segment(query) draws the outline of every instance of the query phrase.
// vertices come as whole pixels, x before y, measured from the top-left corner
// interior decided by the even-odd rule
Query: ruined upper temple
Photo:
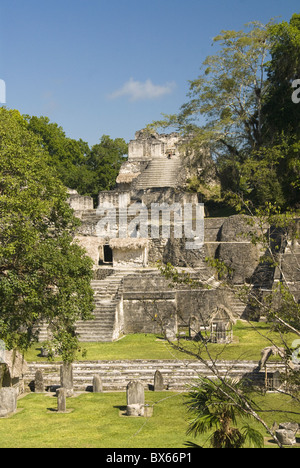
[[[215,270],[207,263],[206,258],[215,259],[226,264],[232,271],[232,280],[235,286],[251,285],[255,288],[259,283],[266,291],[271,289],[278,276],[273,267],[262,262],[263,254],[259,245],[254,245],[247,237],[249,225],[243,216],[232,216],[225,218],[204,218],[203,204],[199,203],[197,194],[185,190],[189,152],[187,142],[177,133],[166,134],[150,133],[143,130],[136,133],[135,139],[130,142],[128,159],[122,164],[114,190],[99,192],[98,207],[93,207],[92,199],[70,192],[70,205],[82,222],[75,237],[94,261],[94,279],[92,283],[96,299],[95,320],[90,323],[79,323],[77,328],[81,341],[112,341],[127,333],[154,333],[158,331],[157,324],[150,318],[159,312],[167,323],[167,328],[173,337],[183,328],[196,322],[197,332],[201,326],[209,326],[215,331],[221,328],[225,339],[230,335],[232,322],[239,318],[248,317],[248,308],[229,291],[222,288],[215,275]],[[157,268],[157,261],[170,264],[192,274],[199,283],[199,287],[192,289],[179,285],[170,289],[169,281],[162,277]],[[294,267],[300,256],[299,242],[286,246],[281,255],[286,278],[290,281],[299,301],[299,269]],[[203,217],[202,233],[197,229],[197,220]],[[203,243],[199,242],[199,234],[203,235]],[[185,229],[187,220],[192,229]],[[193,207],[186,218],[187,208]]]
[[[185,171],[183,166],[184,144],[188,141],[182,138],[178,133],[165,134],[151,133],[146,130],[136,132],[134,140],[130,141],[128,152],[128,159],[122,166],[116,182],[121,189],[133,189],[140,190],[150,188],[179,187],[185,179]]]

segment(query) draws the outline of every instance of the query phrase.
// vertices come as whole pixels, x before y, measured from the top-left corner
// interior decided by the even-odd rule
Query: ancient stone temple
[[[249,227],[243,218],[239,216],[224,218],[204,218],[204,205],[199,203],[197,194],[187,192],[185,188],[189,155],[185,141],[177,134],[161,135],[139,130],[129,145],[128,158],[121,167],[114,190],[99,193],[98,206],[94,208],[92,198],[79,196],[75,191],[70,192],[70,205],[82,223],[75,240],[81,244],[94,262],[94,279],[92,283],[95,296],[95,320],[88,322],[78,322],[77,329],[81,341],[115,341],[125,334],[136,333],[160,333],[162,325],[170,338],[183,331],[188,331],[191,323],[197,324],[196,332],[192,331],[194,337],[202,328],[211,329],[216,341],[231,340],[231,324],[245,313],[245,306],[228,290],[224,290],[206,261],[207,257],[223,260],[231,267],[233,281],[236,285],[255,284],[257,273],[261,273],[260,248],[254,245],[241,234],[249,231]],[[158,260],[164,264],[170,263],[182,271],[187,272],[199,282],[199,286],[191,288],[184,285],[170,286],[170,281],[163,277],[157,267]],[[264,284],[269,288],[277,273],[264,265]],[[43,328],[40,335],[40,342],[46,334]]]
[[[193,229],[193,220],[198,216],[199,226],[204,217],[203,206],[198,203],[197,194],[186,193],[182,188],[186,180],[186,171],[183,163],[182,150],[183,143],[178,134],[163,135],[151,134],[141,131],[136,133],[136,139],[130,142],[128,159],[123,164],[117,177],[115,190],[99,192],[98,207],[92,210],[88,197],[81,197],[73,191],[70,194],[70,203],[76,214],[82,221],[82,225],[77,235],[77,239],[94,261],[96,271],[102,276],[104,271],[109,267],[126,269],[153,266],[157,260],[168,260],[176,245],[182,256],[182,267],[188,263],[188,259],[199,257],[198,248],[185,249],[185,245],[188,241],[195,242],[195,238],[203,233],[203,229]],[[184,242],[183,235],[188,233],[188,237]],[[184,221],[187,229],[183,230]]]

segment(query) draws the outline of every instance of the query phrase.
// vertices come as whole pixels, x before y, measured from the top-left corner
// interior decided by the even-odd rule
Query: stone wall
[[[149,133],[144,130],[142,130],[135,133],[135,140],[130,141],[129,145],[128,156],[128,161],[137,160],[150,159],[159,157],[163,157],[167,156],[168,152],[174,155],[179,156],[180,152],[179,148],[182,143],[182,139],[178,133],[165,134]]]
[[[91,197],[87,196],[74,195],[69,198],[69,201],[70,207],[76,211],[83,211],[92,210],[94,209],[93,200]]]
[[[207,325],[212,313],[217,307],[222,306],[226,307],[232,311],[232,306],[230,293],[226,290],[213,288],[209,289],[202,288],[192,289],[189,286],[175,285],[155,271],[129,275],[124,278],[123,285],[124,330],[125,334],[134,333],[161,333],[161,325],[166,325],[166,320],[176,316],[176,332],[178,332],[178,327],[188,327],[191,316],[197,316],[203,325]],[[236,319],[238,316],[233,310],[232,314]]]
[[[28,367],[27,363],[24,359],[23,355],[16,350],[7,351],[6,349],[0,363],[0,389],[8,387],[16,389],[17,395],[24,393],[24,375],[28,372]]]
[[[211,318],[213,311],[215,311],[217,307],[224,306],[231,311],[233,316],[235,315],[230,301],[230,296],[227,290],[221,289],[181,289],[176,292],[178,323],[182,326],[188,326],[191,316],[198,317],[203,326],[208,326],[209,321]]]
[[[99,267],[99,260],[103,260],[103,246],[105,242],[104,240],[95,236],[76,236],[74,240],[76,242],[83,248],[85,249],[87,255],[93,260],[94,264],[94,269],[98,269]]]
[[[133,267],[142,267],[147,265],[147,254],[145,248],[134,249],[130,249],[125,250],[114,248],[113,251],[113,263],[115,268],[124,267],[132,268]]]
[[[78,212],[82,211],[93,210],[94,206],[93,205],[93,201],[92,197],[79,195],[77,191],[72,189],[67,188],[67,192],[69,197],[68,202],[70,206],[74,211],[78,211]]]
[[[279,258],[280,270],[278,267],[275,272],[275,281],[282,280],[283,275],[285,279],[288,282],[290,290],[293,294],[296,301],[300,302],[300,267],[299,269],[300,261],[300,221],[299,219],[296,225],[295,232],[291,233],[284,252],[280,254]]]
[[[164,320],[176,315],[176,295],[174,291],[169,288],[169,282],[156,271],[150,273],[131,275],[125,277],[123,283],[124,319],[124,328],[125,334],[134,333],[161,333],[161,327],[160,323]]]
[[[213,372],[201,362],[197,360],[189,360],[185,359],[173,360],[170,355],[170,360],[128,360],[108,361],[96,361],[74,362],[73,369],[74,391],[92,391],[93,387],[93,376],[96,375],[100,376],[103,386],[103,392],[121,391],[125,392],[129,381],[135,379],[143,382],[145,389],[153,388],[155,371],[160,370],[167,389],[171,391],[186,391],[187,385],[192,383],[199,376],[214,378]],[[218,360],[215,364],[223,377],[238,379],[245,378],[250,379],[263,387],[265,379],[265,370],[257,371],[258,361],[226,361]],[[43,372],[45,385],[47,391],[53,391],[60,386],[60,370],[61,362],[50,363],[44,362],[32,362],[29,366],[29,370],[26,376],[26,384],[28,388],[33,386],[36,371],[39,370]],[[269,374],[276,371],[285,372],[284,364],[270,361],[268,364],[268,370]]]
[[[250,232],[256,232],[256,228],[248,224],[248,217],[235,215],[227,218],[205,219],[205,245],[210,257],[213,257],[225,263],[232,271],[232,279],[235,284],[251,283],[259,264],[261,258],[264,252],[262,250],[260,245],[254,245],[249,236]]]
[[[236,286],[247,284],[271,289],[274,279],[274,270],[270,265],[261,263],[263,252],[260,245],[254,245],[249,238],[249,230],[254,232],[257,228],[249,225],[246,218],[242,216],[231,216],[227,218],[205,218],[204,224],[205,232],[203,247],[194,251],[186,249],[186,239],[162,238],[152,239],[150,230],[147,248],[148,264],[145,260],[145,251],[141,249],[113,249],[114,263],[110,270],[104,264],[103,269],[98,265],[104,243],[118,244],[118,242],[139,242],[138,238],[124,240],[97,237],[97,224],[102,217],[95,211],[85,213],[82,219],[83,224],[77,237],[95,262],[95,279],[101,280],[119,269],[124,272],[122,303],[118,311],[114,336],[118,337],[123,333],[160,333],[161,328],[159,322],[175,316],[177,320],[169,326],[180,327],[187,326],[191,317],[201,317],[202,322],[206,324],[216,308],[222,306],[228,309],[235,319],[245,316],[245,306],[234,299],[230,291],[221,289],[215,270],[207,263],[207,258],[222,261],[231,269],[231,277]],[[158,259],[165,264],[169,262],[176,267],[192,271],[196,279],[205,282],[210,288],[185,288],[177,284],[173,289],[169,287],[169,282],[159,275],[156,265]],[[298,267],[300,259],[300,249],[298,241],[289,242],[281,258],[282,267],[296,298],[300,299],[299,287],[300,283]],[[184,194],[171,190],[146,190],[135,194],[131,201],[143,202],[148,205],[154,202],[193,200],[195,195]],[[102,196],[102,202],[110,200],[114,203],[119,203],[119,195],[110,192]],[[125,269],[137,269],[136,274],[128,274]],[[275,280],[280,279],[278,271],[275,273]]]

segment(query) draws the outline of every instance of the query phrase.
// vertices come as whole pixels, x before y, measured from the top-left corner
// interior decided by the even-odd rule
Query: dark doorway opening
[[[104,245],[104,263],[108,264],[106,263],[112,264],[113,262],[113,252],[110,246],[108,245]]]

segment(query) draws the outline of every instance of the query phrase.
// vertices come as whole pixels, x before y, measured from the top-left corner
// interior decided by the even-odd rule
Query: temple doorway
[[[103,248],[103,255],[104,263],[107,264],[112,264],[113,262],[113,252],[111,248],[107,243]]]

